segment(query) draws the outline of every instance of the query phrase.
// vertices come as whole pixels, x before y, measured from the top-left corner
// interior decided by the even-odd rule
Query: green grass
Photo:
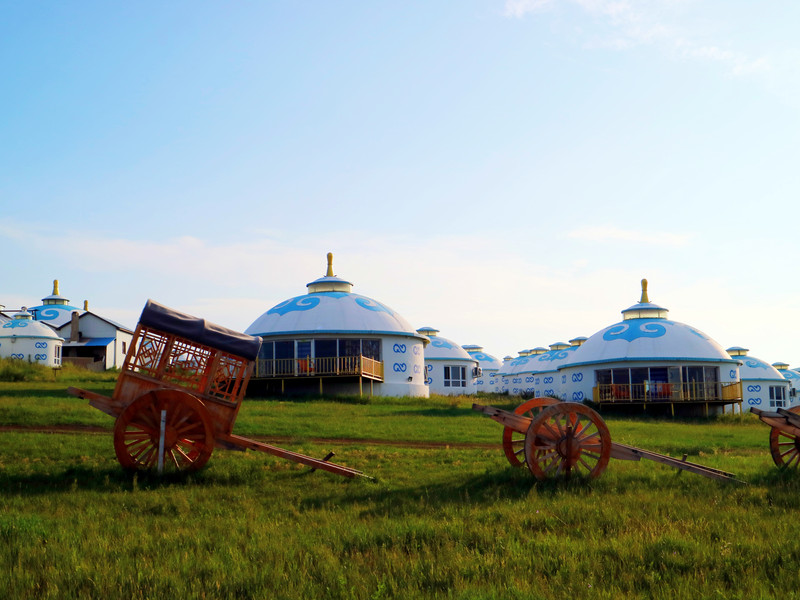
[[[113,420],[57,389],[37,384],[12,388],[0,383],[0,419],[39,426],[63,422],[65,412],[107,428],[107,432],[51,433],[9,430],[0,435],[0,588],[8,598],[759,598],[792,597],[798,588],[800,476],[776,470],[768,453],[768,428],[750,416],[690,421],[606,418],[613,440],[679,456],[687,452],[694,461],[735,472],[747,485],[717,482],[648,462],[613,461],[597,481],[537,482],[526,470],[510,468],[500,451],[500,425],[470,410],[471,399],[377,399],[367,402],[249,400],[240,411],[236,432],[252,436],[287,435],[284,447],[317,457],[334,448],[337,461],[375,476],[377,481],[344,479],[259,453],[215,451],[207,467],[197,474],[162,478],[124,473],[115,460],[110,432]],[[452,445],[420,449],[399,442],[449,441]],[[482,404],[510,403],[505,397],[481,400]],[[486,443],[488,447],[458,445],[465,442]],[[104,386],[102,382],[87,382],[81,387]],[[398,440],[379,444],[369,440]]]

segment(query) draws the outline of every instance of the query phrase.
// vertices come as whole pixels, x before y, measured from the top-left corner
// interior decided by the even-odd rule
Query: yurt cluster
[[[484,352],[480,345],[460,345],[430,326],[413,328],[406,319],[381,302],[352,292],[352,283],[334,275],[332,257],[329,253],[326,275],[308,283],[306,293],[280,302],[253,321],[244,333],[263,339],[250,386],[256,393],[403,396],[501,394],[524,397],[545,396],[561,400],[669,414],[714,414],[758,408],[788,408],[797,403],[800,371],[780,362],[770,364],[750,355],[743,346],[724,349],[705,333],[689,325],[669,319],[667,309],[649,301],[646,279],[642,281],[640,302],[621,311],[622,319],[591,335],[524,350],[501,360]],[[82,310],[70,305],[69,300],[59,294],[56,280],[52,294],[42,299],[41,305],[16,311],[0,310],[0,357],[23,359],[55,367],[71,361],[96,369],[120,366],[133,331],[89,311],[86,302]]]

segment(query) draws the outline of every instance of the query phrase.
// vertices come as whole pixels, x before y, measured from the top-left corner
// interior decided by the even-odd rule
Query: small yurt
[[[475,383],[479,373],[479,361],[466,352],[461,346],[446,338],[439,336],[439,330],[431,327],[424,327],[417,330],[418,335],[427,337],[430,341],[429,345],[425,348],[424,353],[427,382],[431,393],[442,395],[469,395],[477,392]]]
[[[800,372],[790,369],[788,363],[777,362],[772,364],[785,379],[789,382],[790,386],[788,391],[787,404],[787,409],[800,403],[798,392],[800,388]]]
[[[23,307],[13,318],[0,326],[0,357],[36,362],[49,367],[60,367],[63,339],[57,335],[50,326],[33,320],[32,314]]]
[[[649,301],[646,280],[642,280],[642,295],[638,303],[622,311],[623,320],[601,330],[580,343],[570,354],[568,361],[561,364],[559,370],[562,396],[569,400],[588,399],[603,407],[633,405],[649,412],[660,407],[673,415],[677,406],[686,414],[705,414],[740,407],[742,398],[739,377],[739,361],[732,357],[712,338],[692,326],[668,319],[668,310]]]
[[[533,376],[531,373],[531,355],[536,351],[528,349],[518,351],[518,357],[506,357],[501,365],[498,373],[502,392],[514,396],[533,395]]]
[[[424,347],[428,340],[424,335],[419,335],[404,318],[386,305],[368,297],[352,293],[353,284],[334,275],[332,254],[328,253],[327,275],[307,284],[308,293],[288,299],[272,307],[255,320],[244,333],[261,337],[263,341],[251,387],[273,393],[326,394],[362,394],[366,392],[377,395],[428,397],[429,392],[424,373]]]
[[[482,346],[476,345],[463,345],[462,347],[473,359],[477,360],[480,371],[478,376],[475,381],[476,391],[498,393],[502,391],[500,378],[498,372],[503,364],[501,360],[485,352]]]
[[[69,299],[59,294],[59,280],[53,280],[53,291],[51,295],[42,298],[42,304],[37,306],[29,307],[28,310],[36,321],[40,321],[45,322],[55,328],[59,327],[71,321],[72,313],[76,311],[80,314],[84,312],[86,308],[82,309],[69,305]]]
[[[760,359],[748,355],[749,349],[738,346],[728,348],[727,352],[731,357],[740,361],[739,371],[742,385],[743,403],[746,410],[752,407],[760,408],[764,410],[773,410],[777,408],[787,408],[789,404],[789,398],[790,382],[772,365]]]

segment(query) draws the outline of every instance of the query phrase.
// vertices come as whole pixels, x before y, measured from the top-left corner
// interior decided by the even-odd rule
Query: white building
[[[122,366],[133,336],[133,331],[119,324],[88,311],[81,314],[77,311],[73,311],[71,319],[56,330],[65,340],[63,347],[63,361],[79,365],[90,370],[99,371]]]
[[[647,295],[647,282],[643,279],[641,302],[622,311],[623,320],[597,332],[572,351],[568,361],[559,366],[560,397],[571,401],[591,400],[600,405],[637,405],[648,411],[661,408],[674,413],[675,406],[683,406],[685,412],[706,413],[741,407],[742,398],[739,374],[739,361],[732,357],[714,340],[694,327],[667,319],[668,310],[650,302]]]
[[[487,353],[485,353],[483,347],[476,345],[463,345],[462,348],[474,359],[478,361],[478,365],[480,369],[480,373],[475,382],[476,391],[481,392],[492,392],[497,393],[502,392],[501,380],[498,373],[503,363],[501,360]]]
[[[477,390],[475,383],[479,375],[479,361],[453,341],[438,335],[439,331],[429,326],[416,330],[419,335],[427,337],[430,341],[424,352],[426,375],[426,382],[430,388],[430,392],[441,395],[468,395],[475,394]]]
[[[790,395],[789,393],[790,383],[775,367],[760,359],[748,355],[749,349],[737,346],[728,348],[727,352],[731,357],[740,361],[739,371],[741,379],[744,409],[754,407],[766,410],[773,410],[777,408],[788,408]]]
[[[800,372],[790,369],[787,363],[777,362],[772,364],[785,379],[789,382],[790,386],[788,391],[787,408],[800,404],[800,394],[798,394],[798,389],[800,389]]]
[[[86,309],[86,302],[83,309],[69,305],[70,300],[59,294],[59,280],[53,280],[53,294],[42,298],[42,305],[29,307],[28,310],[33,316],[34,320],[44,322],[56,329],[71,321],[73,312],[83,313]]]
[[[24,360],[41,364],[50,367],[61,367],[61,355],[63,339],[48,325],[33,320],[33,315],[24,308],[0,326],[0,357]]]
[[[352,293],[353,284],[333,275],[332,255],[328,253],[328,268],[325,276],[307,284],[308,293],[279,303],[257,318],[246,330],[246,334],[262,337],[263,341],[250,389],[261,388],[270,393],[310,393],[363,394],[365,384],[371,393],[386,396],[405,396],[428,397],[429,392],[424,373],[424,347],[428,340],[425,336],[418,334],[404,318],[386,305],[367,297]]]

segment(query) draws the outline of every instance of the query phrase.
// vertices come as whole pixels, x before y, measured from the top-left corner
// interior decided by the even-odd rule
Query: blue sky
[[[796,275],[800,121],[800,4],[787,0],[759,3],[730,0],[464,0],[454,2],[8,2],[0,5],[0,252],[4,258],[0,303],[10,308],[39,304],[57,278],[71,302],[133,326],[147,297],[242,331],[270,306],[305,291],[305,284],[325,273],[325,253],[334,252],[336,274],[355,283],[354,291],[388,304],[417,327],[432,326],[459,344],[479,344],[498,356],[594,333],[621,318],[619,312],[639,300],[641,278],[649,279],[650,300],[670,309],[670,317],[701,329],[725,347],[741,345],[763,360],[800,366],[800,350],[795,343],[800,305],[800,283]]]

